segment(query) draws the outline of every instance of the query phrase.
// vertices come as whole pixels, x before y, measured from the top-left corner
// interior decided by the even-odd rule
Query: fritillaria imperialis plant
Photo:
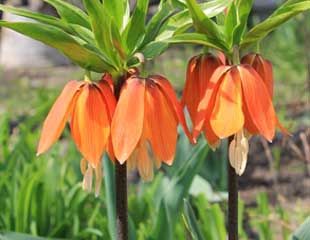
[[[277,119],[272,102],[273,88],[272,65],[259,54],[247,54],[241,60],[239,56],[246,53],[279,25],[297,14],[310,8],[310,0],[288,0],[267,19],[248,30],[248,17],[252,8],[253,0],[215,0],[200,4],[193,0],[162,0],[153,16],[146,22],[149,4],[149,0],[137,0],[135,8],[131,9],[127,0],[83,0],[84,10],[61,0],[44,0],[56,9],[59,17],[50,16],[8,6],[0,5],[1,10],[35,20],[31,22],[12,22],[0,21],[0,25],[23,34],[57,49],[74,63],[85,69],[85,81],[72,81],[67,84],[53,106],[44,123],[41,137],[38,148],[38,154],[45,153],[60,136],[69,119],[72,137],[82,156],[81,169],[84,175],[83,186],[87,191],[92,189],[93,171],[96,176],[95,193],[99,195],[102,173],[101,158],[106,151],[116,166],[116,207],[118,239],[128,239],[127,218],[127,162],[131,168],[137,168],[144,179],[151,179],[153,174],[153,166],[159,167],[162,162],[171,165],[174,158],[177,139],[177,127],[180,123],[191,142],[195,142],[199,134],[203,131],[210,146],[216,148],[222,139],[229,138],[229,217],[229,239],[237,239],[237,181],[236,174],[241,175],[245,169],[248,151],[248,138],[254,134],[259,134],[272,142],[277,125],[286,132]],[[145,61],[152,59],[161,54],[172,43],[191,43],[205,46],[205,52],[191,59],[188,66],[187,79],[181,103],[179,103],[171,85],[167,79],[160,75],[148,75],[143,71],[138,70]],[[187,128],[182,107],[186,107],[193,123],[192,136]],[[91,71],[104,75],[100,81],[94,81],[91,76]]]
[[[229,201],[229,239],[238,239],[237,217],[238,213],[237,208],[238,197],[237,192],[237,175],[242,175],[245,170],[249,148],[248,140],[251,135],[257,134],[261,135],[271,142],[274,138],[276,126],[280,128],[284,134],[288,134],[287,130],[281,125],[277,117],[272,103],[273,93],[273,83],[272,64],[257,53],[246,54],[253,49],[253,45],[258,46],[261,40],[278,26],[295,15],[310,8],[310,1],[287,1],[267,19],[248,30],[248,17],[252,8],[253,0],[238,0],[232,1],[227,9],[215,19],[211,19],[204,14],[198,3],[194,0],[185,0],[192,17],[196,32],[180,34],[173,41],[182,43],[182,39],[189,43],[201,44],[206,46],[206,53],[191,59],[188,64],[187,79],[183,95],[183,106],[187,108],[193,123],[193,138],[196,139],[202,130],[210,146],[215,149],[222,139],[229,138],[229,149],[228,153],[230,165],[228,169]],[[209,52],[213,50],[217,51],[213,55]],[[240,54],[245,54],[241,61]],[[194,91],[197,95],[191,95]]]

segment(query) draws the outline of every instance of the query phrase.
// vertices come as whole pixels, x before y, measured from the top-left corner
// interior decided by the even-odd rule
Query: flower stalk
[[[227,162],[228,184],[228,234],[229,240],[237,240],[238,238],[238,177],[235,168],[232,167],[228,158]],[[236,65],[240,64],[240,60],[239,49],[236,45],[233,50],[233,58],[232,60],[234,65]],[[234,139],[234,136],[231,136],[228,140],[228,149]],[[229,159],[229,149],[227,155]]]
[[[115,163],[115,169],[116,203],[116,232],[117,240],[128,240],[128,207],[127,184],[127,164],[125,161],[122,165],[116,158]],[[119,77],[115,88],[115,97],[118,101],[120,94],[121,89],[124,82],[124,76],[120,76],[122,77]]]

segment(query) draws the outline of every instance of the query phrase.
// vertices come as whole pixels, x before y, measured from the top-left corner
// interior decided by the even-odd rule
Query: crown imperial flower
[[[93,169],[95,169],[96,177],[96,195],[98,195],[102,176],[101,169],[101,160],[102,154],[106,151],[112,152],[110,141],[110,127],[113,113],[116,105],[116,101],[112,91],[111,76],[105,75],[104,79],[96,83],[90,82],[89,80],[83,81],[70,81],[65,87],[62,92],[53,105],[44,123],[37,151],[37,155],[44,153],[57,141],[64,129],[67,121],[70,120],[71,135],[76,145],[83,157],[81,164],[81,169],[84,176],[83,187],[87,190],[91,190],[92,176]]]

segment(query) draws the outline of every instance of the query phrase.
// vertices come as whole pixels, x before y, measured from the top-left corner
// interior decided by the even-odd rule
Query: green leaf
[[[122,29],[123,25],[124,16],[127,9],[126,8],[128,3],[127,0],[109,0],[107,1],[103,1],[104,6],[110,14],[113,17],[117,27],[119,28],[117,29]]]
[[[229,47],[231,47],[233,44],[233,40],[234,32],[236,28],[238,25],[238,15],[236,6],[234,2],[233,1],[229,8],[228,13],[226,16],[224,25],[225,33]]]
[[[109,160],[108,156],[104,156],[103,162],[104,176],[105,193],[106,201],[105,201],[107,209],[108,219],[109,219],[108,223],[108,227],[111,240],[115,240],[116,238],[116,211],[115,213],[116,206],[115,201],[116,197],[115,186],[115,179],[114,166],[110,159]]]
[[[166,39],[170,38],[177,33],[182,33],[192,26],[192,19],[190,14],[188,10],[184,10],[182,11],[177,13],[171,17],[164,23],[159,32],[159,36],[155,39],[158,40],[162,41]],[[226,0],[213,0],[206,3],[204,3],[200,5],[204,13],[207,17],[211,18],[223,12],[225,8],[229,5],[230,2]]]
[[[130,57],[142,42],[144,38],[145,32],[145,23],[148,10],[149,0],[138,0],[133,14],[124,31],[122,34],[122,38],[123,38],[126,44],[128,50],[128,54]]]
[[[195,215],[193,210],[189,202],[185,199],[184,200],[184,214],[186,222],[186,226],[189,231],[191,235],[193,240],[203,240],[206,238],[204,238],[198,222]]]
[[[249,31],[245,36],[241,44],[242,48],[244,48],[261,40],[267,36],[270,32],[274,30],[279,26],[298,14],[310,9],[310,1],[309,0],[296,3],[295,2],[294,0],[292,4],[285,4],[278,9],[277,11],[264,21],[258,24]]]
[[[157,10],[157,11],[148,23],[146,28],[144,42],[143,40],[142,47],[154,40],[158,34],[160,29],[164,23],[164,22],[168,20],[171,13],[175,10],[169,1],[161,1],[161,2]]]
[[[193,44],[197,44],[209,47],[220,50],[226,51],[226,47],[218,41],[214,41],[213,39],[209,39],[205,34],[195,33],[185,33],[183,34],[179,34],[172,37],[166,40],[166,42],[171,43],[175,43],[182,44],[186,43]]]
[[[0,10],[14,14],[20,16],[35,20],[42,23],[57,27],[64,30],[65,31],[69,32],[71,31],[70,28],[66,22],[64,22],[57,18],[52,16],[34,12],[21,8],[17,8],[5,5],[0,4]]]
[[[164,52],[168,47],[170,45],[167,42],[155,41],[146,45],[141,51],[145,58],[148,59],[152,59]]]
[[[310,217],[308,217],[305,221],[294,233],[292,237],[292,240],[306,240],[310,239]]]
[[[207,154],[208,150],[206,143],[201,141],[200,143],[193,148],[189,158],[184,161],[184,163],[179,170],[175,172],[170,181],[162,181],[162,185],[158,188],[156,196],[155,203],[157,203],[158,215],[153,234],[152,232],[153,239],[163,239],[168,240],[172,239],[173,231],[179,216],[177,213],[181,210],[183,203],[183,199],[187,196],[194,177],[199,171],[204,160]]]
[[[117,36],[116,32],[119,31],[114,29],[115,25],[112,18],[99,0],[83,0],[85,6],[90,17],[93,32],[95,36],[96,42],[98,47],[101,51],[106,57],[106,58],[110,60],[117,69],[120,65],[119,56],[116,49],[115,49],[113,41],[113,37]],[[119,42],[117,38],[115,42]],[[113,30],[113,35],[111,34]]]
[[[32,236],[27,234],[16,233],[12,232],[9,232],[0,234],[0,240],[32,240],[48,240],[46,239],[55,240],[62,240],[59,238],[48,238]]]
[[[52,47],[57,49],[69,58],[75,63],[86,69],[97,72],[101,73],[107,71],[109,72],[113,70],[113,67],[100,58],[97,54],[80,45],[77,41],[68,34],[55,27],[45,25],[37,23],[21,22],[10,22],[0,21],[0,26],[9,28],[15,31],[34,39],[44,43]]]
[[[186,0],[189,10],[193,19],[194,26],[199,33],[202,33],[207,34],[208,37],[215,40],[221,39],[220,32],[219,28],[218,27],[215,22],[212,21],[209,17],[205,15],[203,11],[199,5],[196,1],[197,0]]]
[[[69,23],[76,24],[83,26],[90,29],[91,27],[88,18],[88,16],[79,8],[62,0],[43,0],[53,6],[57,11],[60,17]]]
[[[233,43],[235,46],[235,44],[239,45],[242,38],[246,30],[248,21],[248,18],[252,8],[254,0],[238,0],[237,3],[238,16],[238,20],[239,24],[238,25],[234,31],[233,39]]]

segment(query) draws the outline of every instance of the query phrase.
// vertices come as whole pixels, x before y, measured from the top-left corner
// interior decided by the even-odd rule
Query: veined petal
[[[155,76],[150,76],[150,79],[154,81],[160,88],[162,92],[166,97],[168,101],[168,103],[174,110],[176,117],[183,128],[184,131],[187,136],[192,143],[195,143],[187,126],[183,110],[178,100],[173,88],[169,82],[168,80],[163,77],[158,75],[153,75]]]
[[[212,75],[206,89],[205,93],[198,106],[196,118],[194,122],[193,134],[193,138],[196,139],[205,125],[205,121],[209,118],[208,115],[210,116],[212,109],[214,105],[216,93],[222,81],[224,74],[232,67],[228,66],[219,66]]]
[[[61,134],[70,115],[71,115],[75,102],[76,97],[78,93],[79,88],[82,86],[83,82],[74,81],[70,81],[65,87],[60,95],[55,102],[50,111],[47,117],[44,122],[38,147],[37,151],[37,155],[47,151],[51,146],[53,144],[57,141]]]
[[[166,97],[157,84],[152,83],[152,81],[148,81],[146,87],[145,104],[145,137],[150,141],[154,155],[159,159],[169,165],[171,165],[174,159],[176,149],[177,135],[177,130],[178,120],[176,116],[173,108]]]
[[[259,75],[251,66],[247,65],[240,65],[238,67],[240,75],[244,101],[247,109],[247,114],[245,114],[246,119],[245,120],[246,122],[251,121],[257,129],[268,141],[272,141],[275,133],[276,117],[271,98],[266,86],[263,81]]]
[[[199,70],[199,89],[199,100],[202,99],[206,91],[208,85],[212,76],[212,75],[217,68],[222,65],[221,60],[214,56],[210,54],[209,55],[205,55],[201,57],[201,60]],[[191,92],[192,95],[196,95],[195,92]],[[196,108],[196,112],[197,110],[197,109],[199,102],[198,102]]]
[[[112,90],[111,89],[110,83],[106,81],[101,81],[95,86],[99,86],[98,87],[102,95],[102,99],[103,98],[106,105],[106,107],[108,110],[110,121],[112,121],[113,115],[115,111],[116,105],[116,100]]]
[[[270,95],[272,99],[273,97],[273,89],[274,85],[273,76],[273,70],[271,62],[265,59],[261,56],[258,54],[249,54],[245,56],[244,56],[241,61],[243,64],[247,64],[251,65],[260,76],[266,85]]]
[[[102,80],[99,82],[103,82],[107,83],[110,88],[113,94],[114,92],[114,88],[113,79],[111,75],[112,74],[106,73],[102,76]]]
[[[244,116],[242,110],[242,94],[241,83],[237,68],[233,67],[225,74],[217,92],[215,103],[213,109],[210,120],[210,122],[212,129],[217,136],[221,138],[226,138],[236,133],[242,129],[244,124]]]
[[[71,121],[71,130],[73,138],[78,148],[86,160],[91,164],[93,168],[97,167],[101,160],[102,155],[107,145],[110,133],[110,125],[109,114],[105,104],[104,100],[100,91],[95,85],[91,84],[86,84],[83,88],[81,93],[76,102],[76,104]]]
[[[200,92],[199,87],[199,76],[200,56],[195,56],[190,60],[188,64],[187,71],[185,86],[183,91],[181,103],[182,103],[183,107],[187,106],[186,107],[192,120],[193,121],[197,112],[197,109],[199,101],[199,94],[196,94]]]
[[[114,115],[111,128],[112,140],[115,156],[120,163],[124,163],[130,156],[137,145],[141,137],[143,128],[144,112],[145,80],[133,76],[125,82],[123,87],[121,93]]]

